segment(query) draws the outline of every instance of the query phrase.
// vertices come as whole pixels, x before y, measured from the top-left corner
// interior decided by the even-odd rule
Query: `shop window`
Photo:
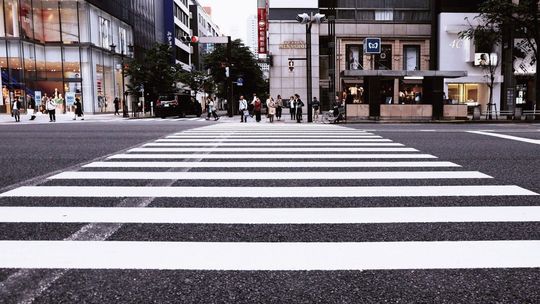
[[[33,31],[34,39],[40,42],[44,42],[44,33],[43,18],[41,5],[39,2],[39,4],[34,2],[32,10],[33,18]]]
[[[62,41],[67,44],[74,43],[79,43],[79,27],[78,29],[79,24],[77,18],[77,2],[61,2],[61,7],[60,12],[61,10],[62,30]]]
[[[375,70],[392,70],[392,46],[390,45],[382,45],[381,48],[381,53],[375,55]]]
[[[363,70],[363,50],[362,45],[347,45],[346,48],[346,69],[349,70]]]
[[[42,12],[42,18],[44,29],[44,40],[47,42],[61,42],[60,22],[60,18],[58,4],[57,2],[49,2],[43,1],[42,4],[43,5]]]
[[[448,84],[448,98],[454,102],[471,104],[472,103],[478,103],[478,92],[479,88],[478,84],[469,84],[459,83],[457,84]]]
[[[420,70],[420,47],[418,46],[404,46],[403,49],[403,69],[406,70],[410,71],[415,70]]]
[[[33,29],[33,18],[31,0],[21,0],[20,3],[21,6],[20,11],[21,37],[28,39],[32,39],[34,38]]]
[[[128,54],[127,45],[127,32],[125,28],[119,27],[119,40],[118,51],[122,54]]]

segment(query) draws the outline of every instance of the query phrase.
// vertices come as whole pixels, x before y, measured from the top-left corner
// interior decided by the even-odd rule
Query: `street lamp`
[[[127,56],[125,55],[123,47],[120,54],[119,54],[121,58],[121,66],[122,88],[122,105],[123,117],[129,117],[127,104],[126,101],[126,97],[127,93],[125,90],[125,69],[124,58]],[[127,46],[129,55],[130,57],[133,53],[133,49],[135,48],[131,44]],[[110,45],[110,49],[114,56],[115,52],[116,46],[114,43]]]
[[[312,122],[312,69],[311,46],[311,29],[313,23],[319,24],[325,22],[327,19],[325,15],[323,14],[310,12],[310,14],[304,13],[297,15],[296,20],[302,24],[306,24],[306,63],[307,67],[306,70],[306,74],[307,94],[306,94],[308,109],[308,122]]]

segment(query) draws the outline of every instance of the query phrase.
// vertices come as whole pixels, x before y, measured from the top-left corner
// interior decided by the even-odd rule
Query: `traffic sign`
[[[243,86],[243,82],[244,82],[243,78],[238,78],[236,82],[237,86]]]
[[[364,52],[364,54],[380,54],[381,52],[381,38],[366,38],[365,37],[363,46]]]

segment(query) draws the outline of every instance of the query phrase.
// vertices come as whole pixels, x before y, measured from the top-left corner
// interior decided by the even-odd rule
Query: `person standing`
[[[261,119],[262,104],[261,100],[259,98],[255,98],[257,99],[253,102],[252,101],[253,109],[254,113],[256,117],[256,121],[259,122],[261,121]]]
[[[48,98],[46,106],[46,108],[49,114],[50,122],[56,122],[56,114],[55,116],[56,108],[56,103],[54,99],[52,98]]]
[[[28,108],[29,112],[30,110],[32,111],[31,115],[30,120],[35,120],[36,116],[37,106],[36,108],[36,103],[33,97],[29,95],[28,96],[28,100],[29,100],[28,104]]]
[[[211,116],[213,116],[215,121],[216,121],[220,118],[219,117],[216,112],[215,103],[213,99],[213,98],[210,97],[208,100],[207,105],[207,112],[208,110],[207,120],[209,120]]]
[[[75,115],[73,119],[74,120],[76,120],[77,117],[81,117],[81,120],[84,120],[84,116],[82,108],[82,105],[79,98],[77,97],[75,100],[74,107],[75,105]]]
[[[247,118],[249,114],[248,109],[248,104],[246,100],[245,101],[244,96],[240,96],[239,105],[239,113],[241,117],[241,122],[247,122]]]
[[[295,108],[295,97],[293,96],[291,96],[289,100],[289,107],[291,120],[295,120],[296,119]]]
[[[303,112],[303,108],[304,104],[300,98],[301,97],[297,94],[295,94],[295,103],[294,101],[295,106],[295,110],[297,123],[301,123],[302,119]]]
[[[313,120],[314,122],[318,122],[320,106],[320,101],[316,98],[318,97],[313,97],[312,105],[313,115]]]
[[[20,99],[16,98],[13,103],[12,106],[12,117],[14,117],[16,122],[20,122],[20,110],[22,106],[22,103],[18,100]]]
[[[274,119],[274,115],[276,114],[276,104],[273,98],[271,96],[267,101],[268,114],[268,118],[270,123],[273,123]]]
[[[275,103],[276,109],[276,117],[279,122],[281,120],[283,104],[283,101],[280,95],[277,95],[277,98]]]
[[[41,100],[40,108],[40,112],[46,114],[49,112],[45,113],[47,104],[49,99],[49,98],[45,92]]]
[[[118,97],[116,97],[113,102],[114,104],[114,108],[115,110],[114,115],[117,116],[115,115],[120,115],[119,113],[120,101]]]

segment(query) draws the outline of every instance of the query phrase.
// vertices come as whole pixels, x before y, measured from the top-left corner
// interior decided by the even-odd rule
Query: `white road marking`
[[[501,138],[511,140],[528,143],[540,145],[540,140],[538,140],[508,135],[493,133],[484,132],[480,131],[468,131],[466,132],[470,133],[489,136]]]
[[[335,142],[339,143],[362,142],[393,142],[389,139],[359,139],[353,138],[347,139],[343,139],[327,138],[322,141],[319,139],[302,139],[278,138],[274,139],[262,138],[254,138],[250,139],[240,138],[233,139],[225,138],[221,138],[216,140],[208,139],[202,139],[193,138],[189,139],[159,139],[155,142],[198,142],[215,143],[220,142],[251,142],[255,143],[262,142],[299,142],[320,143],[326,143],[332,144]]]
[[[237,134],[231,135],[175,135],[167,136],[166,138],[176,139],[187,138],[201,138],[220,139],[243,138],[251,138],[255,139],[264,138],[272,138],[276,139],[289,138],[317,138],[323,140],[329,138],[338,139],[342,139],[347,140],[351,138],[364,139],[381,139],[381,136],[371,135],[344,135],[340,136],[332,135],[306,135],[308,134],[300,135],[275,135],[275,133],[271,135],[235,135]]]
[[[170,153],[179,152],[205,152],[209,153],[214,152],[418,152],[418,150],[411,148],[345,148],[341,147],[321,148],[322,147],[314,148],[301,147],[299,148],[278,148],[274,147],[262,148],[231,148],[209,147],[204,147],[202,148],[134,148],[127,151],[130,152],[166,152]]]
[[[68,171],[49,177],[49,179],[91,179],[138,180],[160,180],[164,179],[171,180],[276,180],[354,180],[363,179],[361,180],[397,179],[477,179],[492,178],[492,177],[476,171],[410,171],[406,172],[398,171],[370,172],[133,172],[129,171],[113,172],[108,171],[104,172],[90,171]]]
[[[228,243],[206,242],[141,242],[119,241],[0,241],[0,268],[77,269],[123,269],[216,270],[246,271],[265,270],[271,271],[288,270],[372,270],[395,269],[472,269],[495,268],[540,268],[540,241],[481,241],[405,242],[289,243],[256,243],[234,242]]]
[[[538,194],[520,187],[511,185],[486,185],[482,186],[394,186],[338,187],[146,187],[124,186],[25,186],[0,194],[0,197],[187,197],[252,198],[321,198],[368,197],[448,197],[471,196],[534,196]]]
[[[370,224],[393,223],[451,223],[474,222],[540,222],[540,206],[529,206],[527,207],[427,207],[375,208],[136,208],[102,207],[0,207],[0,223],[108,223],[173,224]]]
[[[298,159],[435,159],[438,157],[427,154],[277,154],[279,153],[273,154],[152,154],[146,153],[148,154],[120,154],[111,156],[106,159],[245,159],[283,159],[287,160]]]
[[[86,168],[256,168],[346,168],[391,168],[395,167],[408,168],[439,167],[462,167],[452,162],[436,161],[414,162],[415,161],[405,162],[117,162],[109,161],[107,162],[95,162],[82,166]]]
[[[397,143],[377,143],[379,142],[371,143],[362,142],[360,143],[332,143],[318,142],[304,143],[306,142],[298,143],[288,143],[274,142],[268,143],[262,142],[254,143],[234,143],[228,142],[224,143],[220,142],[192,143],[185,143],[163,142],[156,143],[150,143],[142,145],[145,147],[162,147],[167,146],[171,147],[178,146],[176,147],[195,146],[261,146],[271,146],[275,147],[298,146],[325,146],[329,147],[346,146],[371,146],[392,147],[404,146],[403,144]]]

